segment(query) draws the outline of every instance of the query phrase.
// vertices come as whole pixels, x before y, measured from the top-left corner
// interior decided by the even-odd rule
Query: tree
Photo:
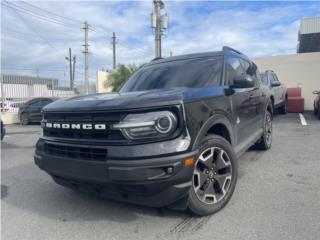
[[[104,82],[104,86],[107,88],[109,88],[111,87],[113,91],[118,91],[120,87],[124,84],[133,73],[138,70],[138,67],[135,65],[130,65],[126,66],[122,64],[119,64],[116,70],[112,71],[108,76],[107,81]]]

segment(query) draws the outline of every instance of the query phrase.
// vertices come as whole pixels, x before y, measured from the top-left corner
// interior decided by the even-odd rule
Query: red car
[[[314,92],[312,93],[317,95],[314,101],[314,114],[317,115],[317,116],[320,121],[320,91],[319,91],[315,90],[317,91],[312,91]]]

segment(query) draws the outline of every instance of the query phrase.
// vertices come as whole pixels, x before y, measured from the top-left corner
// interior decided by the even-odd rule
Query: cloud
[[[150,61],[154,55],[154,39],[153,32],[150,26],[150,14],[153,10],[152,1],[129,1],[125,2],[113,1],[108,2],[102,1],[83,2],[59,1],[29,2],[33,5],[65,17],[65,19],[42,11],[22,2],[12,2],[18,7],[33,11],[50,19],[59,19],[63,24],[57,24],[17,11],[21,18],[11,9],[2,4],[1,29],[1,58],[3,67],[29,68],[33,70],[10,70],[2,69],[6,72],[24,74],[35,74],[36,67],[44,76],[68,79],[68,63],[64,58],[68,52],[68,48],[72,47],[73,53],[77,55],[77,73],[80,81],[83,77],[83,40],[84,34],[82,29],[84,20],[88,21],[92,29],[89,34],[90,54],[90,79],[94,82],[96,69],[110,69],[112,65],[112,55],[111,40],[112,32],[116,32],[117,38],[117,58],[118,62],[127,64],[131,63],[140,64]],[[295,53],[300,19],[304,17],[320,15],[320,3],[314,2],[198,2],[165,1],[166,10],[169,15],[169,28],[163,39],[163,55],[168,57],[170,50],[175,55],[196,52],[220,50],[222,46],[226,45],[236,48],[252,57]],[[58,71],[41,71],[43,69],[62,69]]]

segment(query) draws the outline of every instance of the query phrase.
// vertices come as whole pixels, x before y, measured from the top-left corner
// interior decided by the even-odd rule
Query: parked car
[[[2,141],[5,135],[6,131],[3,121],[1,119],[1,124],[0,122],[1,127],[0,125],[1,131],[1,141]]]
[[[169,206],[176,209],[189,209],[197,215],[208,215],[216,212],[225,206],[232,196],[237,180],[237,158],[253,145],[263,150],[270,149],[272,141],[272,105],[266,88],[262,87],[257,66],[246,55],[225,46],[222,51],[178,56],[155,60],[143,66],[129,78],[118,93],[111,93],[81,96],[55,102],[43,108],[43,133],[36,145],[35,164],[48,173],[57,183],[71,188],[88,191],[117,200],[155,207]]]
[[[319,120],[320,120],[320,89],[319,91],[315,90],[316,91],[312,91],[314,92],[312,93],[317,95],[314,101],[314,114],[317,115]]]
[[[42,118],[42,114],[41,112],[43,107],[57,100],[59,98],[55,97],[41,97],[37,98],[34,98],[28,101],[19,108],[18,116],[22,125],[26,125],[32,122],[40,122]]]
[[[287,110],[287,104],[288,100],[287,89],[285,85],[280,82],[276,74],[271,70],[267,70],[267,71],[261,73],[261,79],[263,84],[267,86],[270,92],[269,94],[272,102],[273,108],[273,110],[277,110],[282,114],[286,114]]]

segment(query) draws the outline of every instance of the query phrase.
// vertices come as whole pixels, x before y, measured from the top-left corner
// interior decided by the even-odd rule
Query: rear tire
[[[272,117],[270,112],[268,111],[266,111],[264,122],[264,125],[263,134],[260,139],[257,143],[256,145],[258,149],[263,150],[267,150],[271,147],[272,141]]]
[[[24,112],[21,116],[20,123],[21,121],[21,125],[28,125],[29,123],[28,115],[25,113]]]
[[[320,110],[318,106],[317,114],[319,121],[320,119]]]
[[[230,143],[223,138],[217,135],[209,135],[203,139],[201,145],[199,153],[197,157],[197,161],[194,167],[194,173],[192,181],[192,186],[189,193],[188,206],[193,213],[200,216],[206,216],[217,212],[223,208],[228,202],[230,200],[235,188],[237,180],[237,159]]]

